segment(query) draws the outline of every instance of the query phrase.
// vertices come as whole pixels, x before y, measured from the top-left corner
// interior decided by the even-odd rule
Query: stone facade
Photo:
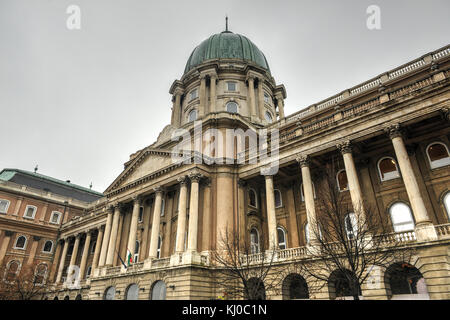
[[[222,294],[210,253],[220,248],[220,238],[225,230],[231,230],[249,241],[252,229],[262,236],[258,244],[261,251],[274,249],[278,252],[273,272],[280,272],[299,258],[308,259],[305,248],[314,242],[313,235],[305,232],[306,224],[314,219],[318,202],[315,192],[315,176],[329,163],[334,162],[347,184],[340,186],[350,207],[369,206],[385,219],[391,220],[396,232],[391,210],[398,202],[406,205],[411,213],[413,228],[397,232],[407,246],[416,248],[415,266],[423,277],[427,290],[426,297],[432,299],[450,299],[450,293],[450,187],[449,64],[450,50],[447,46],[288,116],[284,112],[285,87],[277,85],[269,70],[249,61],[224,57],[202,61],[173,83],[170,89],[173,99],[171,124],[165,127],[155,143],[131,155],[123,171],[104,192],[104,198],[85,206],[85,212],[81,217],[65,222],[59,229],[59,242],[53,260],[56,281],[46,298],[119,299],[212,299]],[[199,155],[194,152],[188,154],[191,163],[176,161],[176,142],[170,138],[177,129],[196,136],[194,123],[201,120],[202,132],[215,128],[226,137],[227,129],[257,132],[261,129],[278,130],[278,171],[271,175],[261,175],[261,168],[273,160],[250,161],[257,157],[248,143],[241,148],[232,148],[232,153],[208,152],[210,159],[233,159],[232,163],[212,164],[197,160]],[[382,270],[375,281],[377,286],[362,286],[362,296],[366,299],[400,298],[392,292]],[[76,265],[80,271],[80,284],[63,282],[69,265]],[[329,285],[324,290],[309,297],[316,299],[337,298]],[[287,299],[290,295],[280,292],[267,292],[268,299]],[[199,149],[210,151],[211,141],[201,140]],[[283,245],[280,249],[279,229],[284,233]],[[237,159],[243,155],[247,161],[236,165]],[[195,149],[195,139],[184,146]],[[73,245],[72,255],[67,257],[67,249]],[[134,260],[126,267],[129,256]]]

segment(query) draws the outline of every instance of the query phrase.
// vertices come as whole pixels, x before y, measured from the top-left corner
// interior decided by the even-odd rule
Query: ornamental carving
[[[402,137],[402,135],[403,133],[399,123],[395,123],[388,126],[384,129],[385,133],[388,135],[390,139],[393,139],[397,137]]]
[[[336,145],[336,146],[340,151],[342,154],[351,153],[352,151],[352,145],[350,141],[351,140],[344,140]]]
[[[302,167],[309,167],[310,165],[310,157],[307,155],[301,155],[297,157],[296,160],[300,165]]]

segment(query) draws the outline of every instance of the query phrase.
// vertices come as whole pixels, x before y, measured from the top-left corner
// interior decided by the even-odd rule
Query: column
[[[262,78],[258,78],[258,106],[260,115],[260,119],[265,119],[265,115],[264,98],[264,89],[263,85],[264,83],[264,79]]]
[[[49,204],[47,203],[45,203],[44,207],[42,209],[40,216],[39,221],[45,221],[46,214],[48,209]]]
[[[55,275],[58,265],[59,260],[60,258],[61,250],[62,244],[61,246],[61,241],[56,241],[56,247],[55,252],[53,256],[52,265],[50,269],[49,276],[48,278],[51,283],[52,280],[53,282],[56,275],[56,273]]]
[[[91,239],[91,235],[92,237],[91,231],[88,231],[86,235],[86,237],[83,250],[82,255],[80,266],[80,272],[79,277],[80,275],[80,280],[83,280],[85,277],[85,272],[87,260],[89,254],[89,250]],[[92,274],[92,270],[91,268],[91,272]]]
[[[254,82],[254,78],[253,76],[249,76],[248,79],[248,95],[250,107],[251,117],[255,117],[257,116],[255,99]]]
[[[210,76],[210,108],[209,112],[216,112],[216,83],[217,77],[215,74]]]
[[[245,196],[247,184],[245,180],[239,179],[238,182],[238,233],[240,241],[245,241],[245,235],[246,237],[245,230],[246,226],[245,219],[246,212],[245,211],[246,206],[245,205]]]
[[[212,224],[211,209],[211,180],[207,178],[204,182],[203,201],[203,220],[202,233],[201,231],[202,237],[202,250],[209,250],[211,247],[211,228]]]
[[[346,173],[348,182],[348,186],[353,207],[356,216],[360,218],[365,219],[365,214],[364,209],[363,198],[361,189],[356,169],[354,160],[352,154],[352,146],[349,140],[346,140],[336,145],[342,154]],[[358,225],[364,225],[364,221],[360,221]]]
[[[200,75],[200,79],[199,98],[200,103],[199,108],[199,113],[200,117],[203,117],[205,114],[207,110],[206,109],[206,75]]]
[[[201,176],[198,172],[194,172],[189,175],[191,182],[190,205],[189,215],[188,238],[188,245],[187,247],[188,251],[197,251],[198,227],[198,215],[199,193],[199,183]]]
[[[32,264],[35,256],[38,245],[41,238],[42,237],[36,236],[32,236],[33,241],[27,261],[27,265]]]
[[[403,139],[399,123],[388,127],[387,126],[386,130],[392,142],[401,173],[412,209],[416,223],[416,236],[418,240],[432,240],[437,238],[437,235],[431,220],[428,215],[423,198],[420,192],[419,186],[412,167]]]
[[[295,183],[291,183],[287,185],[287,193],[286,191],[287,199],[287,206],[289,214],[289,227],[288,227],[290,231],[288,235],[289,237],[290,242],[290,247],[294,248],[299,247],[300,243],[299,242],[299,230],[295,205],[294,184]]]
[[[278,247],[277,234],[277,225],[276,220],[275,203],[274,194],[273,175],[266,175],[265,178],[266,193],[267,213],[268,232],[269,238],[268,237],[269,243],[269,250],[273,250]]]
[[[80,240],[80,234],[77,234],[75,237],[75,241],[72,253],[70,262],[70,266],[72,266],[76,264],[76,260],[79,246]]]
[[[112,223],[112,215],[113,217],[112,211],[112,207],[109,207],[108,210],[107,219],[105,227],[105,229],[103,237],[102,244],[99,261],[99,265],[97,266],[101,267],[104,266],[106,262],[106,258],[108,249],[109,239],[111,231]]]
[[[94,271],[98,266],[99,259],[102,246],[103,239],[104,233],[104,226],[102,226],[98,229],[98,233],[97,237],[95,250],[94,255],[91,272],[91,275],[94,275]]]
[[[3,237],[0,249],[0,266],[2,266],[3,261],[7,251],[10,241],[11,237],[14,233],[10,231],[5,230],[4,233],[4,237]]]
[[[149,231],[150,213],[151,215],[150,207],[148,204],[148,200],[143,202],[144,209],[143,210],[143,228],[142,239],[141,250],[142,256],[141,260],[144,260],[148,255],[149,247],[148,249],[149,239]]]
[[[317,228],[316,215],[315,209],[314,194],[313,184],[312,182],[310,170],[310,157],[306,155],[301,155],[296,159],[299,164],[301,168],[302,182],[303,186],[303,190],[305,201],[305,207],[307,215],[307,221],[309,228],[309,245],[314,245],[317,241],[315,229]]]
[[[118,227],[120,214],[120,210],[121,208],[119,203],[114,204],[114,213],[112,225],[111,230],[111,236],[110,234],[106,261],[106,265],[111,266],[112,266],[115,253],[115,248],[118,231]]]
[[[68,248],[69,244],[69,239],[62,239],[63,242],[64,240],[64,245],[62,255],[59,264],[58,272],[57,277],[55,283],[60,283],[62,276],[63,271]]]
[[[284,109],[284,105],[283,98],[281,94],[280,94],[276,96],[277,101],[277,105],[279,113],[279,118],[281,121],[281,119],[285,118]]]
[[[141,199],[139,196],[135,196],[134,198],[133,196],[133,208],[129,234],[127,248],[131,253],[133,258],[133,262],[134,262],[134,258],[136,245],[136,237],[138,220],[141,201]]]
[[[149,254],[149,258],[157,258],[157,253],[159,236],[159,232],[161,212],[162,201],[163,189],[159,187],[154,188],[155,194],[155,200],[153,213],[152,224]]]
[[[122,211],[121,214],[119,216],[118,231],[115,246],[115,252],[119,253],[121,241],[123,237],[123,232],[124,214]],[[119,263],[118,254],[114,254],[113,262],[113,266],[117,266]]]
[[[19,197],[16,203],[15,208],[13,214],[14,215],[16,215],[16,217],[19,213],[20,208],[23,200],[24,199],[23,197]]]
[[[174,120],[173,125],[174,123],[175,127],[180,127],[181,125],[181,116],[182,112],[181,107],[181,98],[182,92],[178,90],[175,90],[174,97],[174,102],[173,109],[174,107],[173,116]]]
[[[179,206],[178,211],[177,232],[176,241],[176,254],[184,251],[185,234],[186,226],[186,214],[187,196],[187,192],[186,177],[178,178],[178,181],[180,184]]]

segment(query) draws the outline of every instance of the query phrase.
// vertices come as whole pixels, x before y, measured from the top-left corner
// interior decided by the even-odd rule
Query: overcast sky
[[[448,44],[450,31],[450,0],[406,1],[336,1],[285,1],[185,0],[181,1],[117,0],[0,0],[0,168],[17,168],[32,171],[38,163],[40,173],[88,187],[91,181],[95,190],[104,191],[121,172],[130,154],[153,143],[171,117],[171,98],[168,92],[173,80],[181,78],[187,60],[194,47],[211,35],[225,30],[224,16],[229,15],[229,30],[246,36],[254,42],[265,55],[277,84],[284,84],[287,91],[286,114],[290,114],[382,73]],[[381,11],[381,30],[369,30],[366,25],[368,5],[377,5]],[[81,8],[81,29],[67,29],[66,22],[70,15],[65,11],[71,4]]]

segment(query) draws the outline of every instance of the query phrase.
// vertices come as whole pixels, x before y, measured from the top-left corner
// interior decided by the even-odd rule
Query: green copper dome
[[[265,69],[270,73],[270,70],[266,59],[264,55],[249,39],[244,36],[227,31],[210,36],[209,38],[205,40],[193,50],[187,62],[184,73],[186,73],[195,67],[207,60],[214,59],[241,59],[245,61],[252,62]]]

